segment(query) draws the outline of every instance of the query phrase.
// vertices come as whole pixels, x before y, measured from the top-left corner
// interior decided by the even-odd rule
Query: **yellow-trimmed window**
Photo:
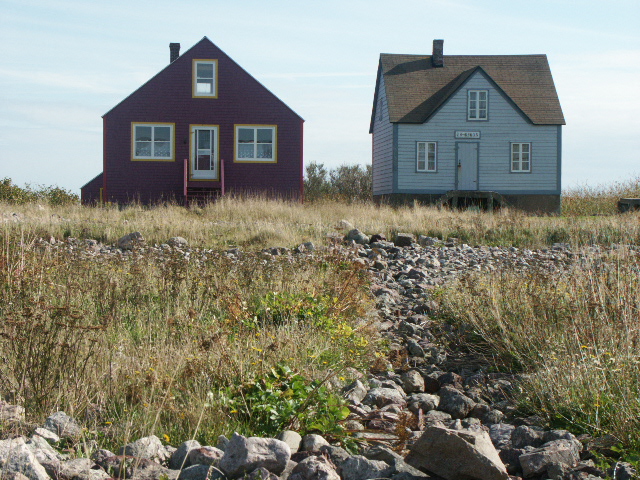
[[[277,127],[274,125],[236,125],[235,130],[235,162],[277,163]]]
[[[194,97],[217,98],[217,60],[193,59],[193,80],[192,93]]]
[[[174,161],[174,124],[170,123],[132,123],[132,130],[133,143],[132,148],[132,160],[138,160]]]

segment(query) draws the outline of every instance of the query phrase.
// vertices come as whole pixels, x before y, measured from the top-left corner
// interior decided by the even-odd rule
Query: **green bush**
[[[318,201],[328,199],[345,201],[349,203],[356,201],[366,201],[372,199],[372,170],[371,165],[362,166],[358,165],[343,165],[331,170],[327,170],[324,165],[313,162],[306,167],[304,184],[305,188],[305,198],[309,201]]]
[[[57,186],[38,186],[35,189],[28,184],[24,187],[20,187],[14,184],[11,179],[6,177],[0,181],[0,201],[4,201],[13,204],[24,204],[32,202],[45,202],[52,206],[68,205],[78,203],[79,199],[78,195]]]

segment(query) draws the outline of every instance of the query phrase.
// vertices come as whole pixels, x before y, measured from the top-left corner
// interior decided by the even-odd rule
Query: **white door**
[[[212,126],[191,126],[191,156],[190,165],[191,173],[190,178],[194,180],[218,180],[218,127]]]
[[[475,143],[459,142],[457,146],[457,190],[478,190],[478,156],[479,144]]]

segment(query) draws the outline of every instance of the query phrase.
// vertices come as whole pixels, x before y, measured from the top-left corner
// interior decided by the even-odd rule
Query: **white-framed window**
[[[170,123],[132,123],[132,160],[174,161],[174,124]]]
[[[193,97],[217,98],[217,60],[211,60],[195,59],[193,62]]]
[[[488,90],[468,90],[468,120],[488,120]]]
[[[276,163],[277,159],[277,127],[274,125],[235,125],[235,162],[247,162]]]
[[[531,172],[531,143],[511,143],[511,172]]]
[[[416,143],[416,170],[419,172],[433,172],[437,171],[437,142],[425,142],[421,141]]]

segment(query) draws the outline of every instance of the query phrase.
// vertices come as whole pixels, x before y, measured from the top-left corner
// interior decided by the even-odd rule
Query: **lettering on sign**
[[[460,139],[480,139],[480,132],[478,131],[455,131],[455,138]]]

